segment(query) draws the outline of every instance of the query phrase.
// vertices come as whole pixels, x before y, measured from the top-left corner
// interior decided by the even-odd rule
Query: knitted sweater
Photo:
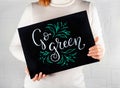
[[[98,43],[102,46],[104,47],[104,44],[102,36],[102,30],[100,25],[99,18],[97,12],[96,7],[90,2],[79,0],[52,0],[50,5],[46,7],[40,6],[37,2],[33,2],[26,7],[18,25],[18,28],[23,27],[28,25],[33,24],[47,20],[59,17],[70,14],[86,10],[87,12],[89,21],[92,31],[94,37],[98,36],[99,38],[99,39]],[[42,79],[39,81],[33,82],[28,75],[26,75],[24,83],[24,87],[27,88],[85,88],[83,72],[82,74],[82,67],[84,66],[79,66],[81,67],[78,67],[63,71],[55,73],[52,74],[47,76],[46,78]],[[19,60],[24,62],[25,64],[25,60],[21,45],[20,40],[17,29],[10,45],[10,50],[13,55],[14,56]]]

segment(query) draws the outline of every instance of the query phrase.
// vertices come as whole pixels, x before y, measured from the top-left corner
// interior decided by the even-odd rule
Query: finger
[[[98,35],[96,38],[95,36],[95,44],[97,44],[99,40],[99,39]]]
[[[97,55],[101,56],[103,54],[100,52],[95,53],[97,52],[93,53],[87,54],[89,56],[93,56]]]
[[[94,49],[90,50],[89,49],[88,56],[95,55],[103,55],[103,48],[99,46],[96,46]]]
[[[90,46],[89,51],[92,50],[99,48],[101,48],[100,45],[95,45],[91,47]]]
[[[97,38],[96,36],[94,40],[96,45],[93,46],[89,48],[89,50],[93,49],[97,44],[99,39],[98,35]]]
[[[28,76],[29,75],[29,71],[27,67],[25,68],[25,72]]]
[[[42,77],[42,72],[39,73],[38,82]]]
[[[43,73],[42,78],[45,78],[47,76],[44,74]]]
[[[38,77],[38,74],[36,74],[34,78],[31,80],[36,81]]]
[[[92,56],[92,58],[99,60],[103,59],[102,58],[102,56],[94,55],[96,56]]]
[[[98,49],[90,50],[89,50],[88,54],[96,53],[101,52],[102,52],[102,49],[100,48],[96,48]]]
[[[103,53],[101,52],[96,52],[98,53],[94,53],[88,54],[86,55],[96,59],[100,59],[99,60],[103,58]]]

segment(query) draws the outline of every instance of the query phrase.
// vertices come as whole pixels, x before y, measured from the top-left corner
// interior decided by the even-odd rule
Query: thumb
[[[95,39],[95,44],[97,44],[99,40],[99,37],[97,37],[99,36],[95,37],[94,41]]]
[[[29,75],[29,71],[27,67],[25,68],[25,72],[28,76]]]

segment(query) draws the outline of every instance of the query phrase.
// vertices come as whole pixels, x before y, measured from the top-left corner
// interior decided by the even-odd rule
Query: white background
[[[87,87],[88,88],[120,88],[120,38],[120,0],[93,0],[95,3],[98,10],[98,12],[100,19],[103,31],[104,40],[105,40],[106,49],[106,53],[104,59],[99,63],[97,63],[85,66],[84,72],[85,74],[85,79]],[[23,88],[23,80],[25,75],[24,70],[25,65],[21,62],[15,59],[11,54],[8,49],[9,49],[9,45],[13,36],[14,33],[17,27],[17,25],[19,21],[23,11],[25,9],[26,5],[30,3],[32,1],[30,0],[0,0],[0,88]]]

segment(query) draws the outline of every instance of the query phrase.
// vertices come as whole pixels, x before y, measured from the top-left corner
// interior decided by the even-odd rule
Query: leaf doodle
[[[68,65],[69,62],[75,62],[74,58],[75,60],[77,53],[76,51],[75,53],[75,49],[69,49],[65,51],[60,52],[63,54],[61,54],[62,58],[61,59],[57,64],[61,64],[61,66]]]
[[[46,60],[47,63],[54,63],[49,59],[51,54],[51,53],[47,51],[40,51],[40,58],[39,59],[43,61],[44,64]]]
[[[54,38],[55,37],[64,38],[68,38],[69,34],[70,36],[70,31],[66,30],[67,29],[68,29],[67,23],[58,22],[55,24],[47,24],[46,28],[52,33],[52,37]]]
[[[76,49],[69,49],[65,50],[60,50],[59,52],[61,53],[60,58],[61,59],[56,62],[53,62],[50,58],[50,57],[52,53],[53,52],[47,51],[49,50],[44,50],[40,51],[40,55],[39,60],[42,60],[43,64],[44,63],[52,64],[55,63],[59,65],[64,66],[69,64],[69,62],[73,62],[74,64],[75,60],[77,54]],[[70,31],[67,30],[68,28],[66,21],[65,23],[61,22],[57,22],[56,24],[47,24],[47,26],[45,28],[50,31],[52,35],[51,35],[53,40],[56,38],[62,38],[63,39],[64,38],[65,39],[69,37],[70,35]]]

